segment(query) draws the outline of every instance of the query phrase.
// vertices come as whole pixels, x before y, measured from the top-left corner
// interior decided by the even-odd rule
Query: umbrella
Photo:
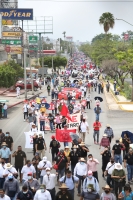
[[[124,134],[128,134],[127,135],[130,139],[133,144],[133,133],[129,131],[123,131],[121,135],[122,139],[124,136]]]
[[[78,135],[72,132],[70,132],[70,136],[72,140],[77,140],[78,142],[79,136]]]
[[[98,100],[101,102],[103,101],[103,98],[99,97],[96,97],[93,99]]]

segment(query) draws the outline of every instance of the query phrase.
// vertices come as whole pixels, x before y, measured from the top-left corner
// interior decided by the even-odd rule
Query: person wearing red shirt
[[[94,144],[99,144],[99,131],[101,127],[101,123],[97,120],[93,123],[94,132],[93,136],[94,140]],[[97,142],[96,140],[95,136],[96,137],[97,135]]]

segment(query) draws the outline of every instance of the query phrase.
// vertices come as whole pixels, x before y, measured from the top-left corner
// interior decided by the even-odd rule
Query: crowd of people
[[[33,157],[29,161],[25,152],[21,145],[12,153],[14,142],[14,140],[8,131],[4,134],[0,129],[0,156],[1,160],[0,167],[0,200],[54,200],[75,200],[79,198],[82,200],[111,200],[120,199],[129,200],[133,198],[133,194],[130,185],[132,181],[133,171],[133,151],[130,147],[131,141],[126,131],[123,138],[117,139],[115,144],[111,146],[112,139],[114,138],[114,133],[112,128],[108,123],[105,129],[102,139],[99,142],[99,134],[101,126],[100,119],[100,114],[102,113],[102,109],[100,105],[102,98],[96,97],[95,102],[94,115],[95,113],[95,121],[93,124],[93,133],[94,145],[100,146],[102,163],[102,175],[106,183],[101,192],[99,187],[104,183],[100,183],[98,174],[101,172],[98,171],[99,159],[95,158],[88,148],[86,137],[87,132],[89,135],[89,125],[87,121],[87,109],[91,109],[91,103],[92,101],[91,92],[96,92],[96,95],[104,92],[104,83],[99,79],[100,75],[100,70],[81,52],[79,53],[74,53],[72,58],[69,60],[64,72],[60,76],[51,76],[51,80],[46,83],[47,90],[50,100],[44,97],[38,97],[30,101],[25,100],[23,107],[24,121],[29,123],[29,130],[32,134],[33,138]],[[76,133],[74,138],[70,136],[68,124],[68,120],[71,121],[72,114],[80,114],[80,120],[75,128]],[[48,124],[51,133],[55,133],[59,130],[62,130],[64,134],[61,141],[56,139],[56,133],[51,136],[50,145],[45,140],[46,128],[46,124]],[[64,87],[73,88],[67,94],[67,98],[58,99],[58,94]],[[72,71],[80,69],[75,80],[71,79]],[[76,96],[75,88],[78,88],[81,93],[80,100]],[[127,172],[128,184],[126,184],[126,175],[125,170],[122,165],[124,161],[124,167],[127,168]],[[51,154],[51,160],[47,158],[46,153],[48,149]],[[109,93],[109,82],[106,82],[106,89]],[[13,157],[15,161],[14,167],[12,164],[11,158]],[[69,132],[69,138],[71,138],[71,144],[66,136]],[[60,147],[63,140],[64,145],[64,149]],[[59,191],[56,191],[56,186],[59,186]]]

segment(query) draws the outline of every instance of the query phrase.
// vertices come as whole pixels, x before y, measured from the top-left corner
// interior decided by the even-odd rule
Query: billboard
[[[32,44],[37,44],[38,42],[38,36],[29,36],[29,43]]]
[[[22,54],[22,47],[18,47],[12,46],[10,48],[10,53],[17,54]]]
[[[9,39],[2,39],[0,43],[2,44],[9,45],[21,45],[22,43],[22,41],[20,40],[18,40],[12,39],[13,40]]]
[[[2,32],[2,36],[5,37],[21,37],[22,36],[22,32]]]
[[[16,20],[2,20],[2,25],[18,25],[18,21]]]
[[[0,8],[0,11],[2,15],[2,19],[5,20],[33,20],[33,9],[18,9],[4,8]]]

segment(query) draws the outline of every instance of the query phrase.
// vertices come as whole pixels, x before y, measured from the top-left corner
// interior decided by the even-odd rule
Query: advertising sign
[[[29,36],[29,43],[32,44],[37,44],[38,42],[38,37],[36,36]]]
[[[23,32],[2,32],[2,36],[5,37],[21,37],[22,33]]]
[[[2,39],[1,42],[1,44],[10,45],[21,45],[22,41],[20,40],[10,40],[6,39],[8,40],[4,39],[6,40]]]
[[[18,25],[18,21],[16,20],[2,20],[2,25]]]
[[[11,46],[10,49],[10,53],[18,54],[22,54],[22,47],[17,47]]]
[[[33,20],[33,9],[18,9],[4,8],[0,8],[0,11],[2,15],[2,19],[5,20],[3,19],[9,20],[7,19],[14,20]]]

